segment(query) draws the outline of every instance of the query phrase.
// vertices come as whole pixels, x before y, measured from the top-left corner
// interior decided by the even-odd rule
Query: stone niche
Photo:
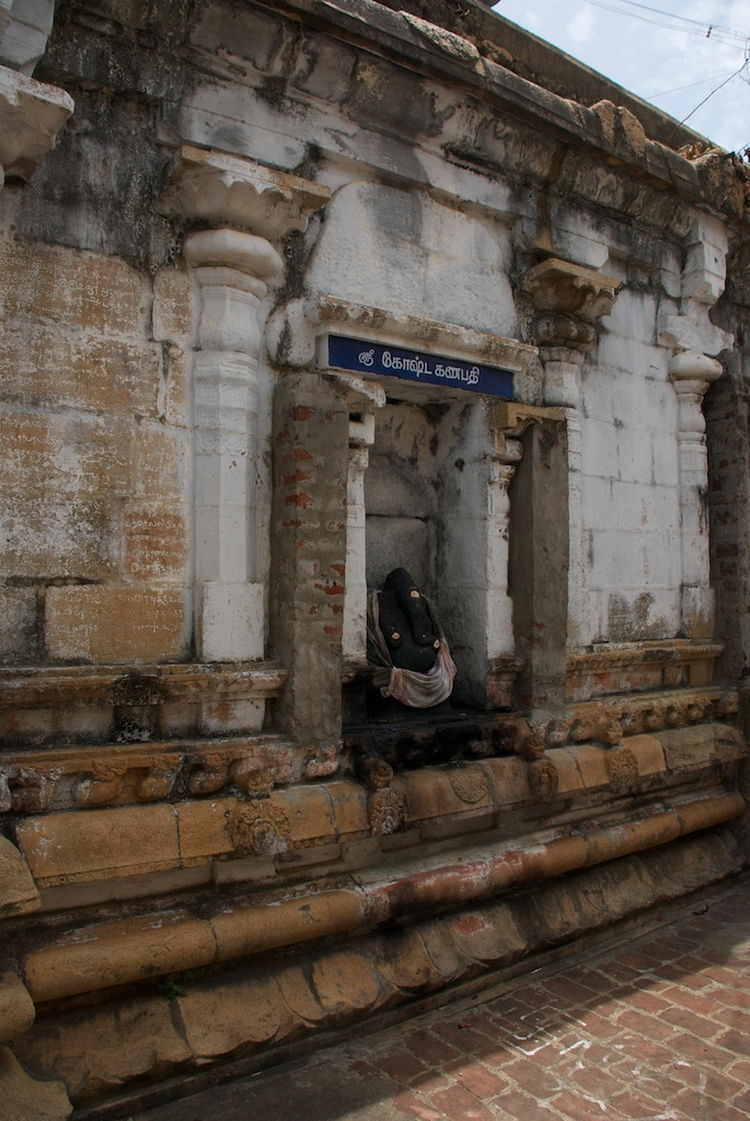
[[[512,611],[508,588],[509,485],[522,445],[506,438],[497,426],[499,395],[359,370],[336,373],[335,357],[329,361],[328,334],[319,336],[319,366],[349,386],[350,407],[346,585],[343,649],[346,671],[364,667],[366,656],[366,605],[368,595],[381,588],[389,570],[405,567],[437,608],[458,671],[452,699],[480,710],[509,706],[511,698],[508,683],[499,693],[492,681],[500,662],[515,663]],[[345,337],[380,354],[391,349],[420,353],[434,368],[448,361],[505,372],[508,397],[520,389],[532,349],[514,341],[430,321],[413,319],[330,301],[324,304],[320,324],[340,333],[342,318],[350,322]],[[420,340],[430,338],[429,348]]]

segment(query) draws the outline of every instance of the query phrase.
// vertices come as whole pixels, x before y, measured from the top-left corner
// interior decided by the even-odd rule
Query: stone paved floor
[[[458,1011],[455,1005],[375,1035],[362,1037],[281,1069],[229,1083],[131,1117],[131,1121],[331,1121],[646,1121],[747,1121],[750,1111],[750,884],[745,879],[717,900],[663,916],[662,926],[622,947],[606,949],[517,981],[500,996]]]

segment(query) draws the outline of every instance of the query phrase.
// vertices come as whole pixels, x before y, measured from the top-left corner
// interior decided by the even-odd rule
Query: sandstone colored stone
[[[448,930],[460,952],[467,957],[483,963],[499,963],[512,961],[522,953],[527,943],[518,930],[509,910],[503,907],[495,907],[487,910],[476,910],[464,913],[448,921]]]
[[[39,886],[105,879],[114,876],[128,876],[175,868],[179,862],[177,823],[172,807],[165,805],[151,805],[53,814],[22,820],[16,827],[17,841]]]
[[[189,452],[189,435],[184,429],[171,428],[156,421],[143,420],[138,426],[134,439],[133,485],[132,497],[141,502],[151,503],[157,495],[162,504],[170,500],[179,506],[184,502],[187,471],[187,459]]]
[[[491,787],[494,791],[494,804],[498,807],[510,806],[525,802],[530,799],[531,794],[529,782],[529,773],[526,761],[516,757],[503,757],[483,761],[482,766],[490,779]]]
[[[63,1079],[73,1104],[104,1098],[122,1091],[123,1086],[159,1071],[164,1075],[193,1057],[177,1022],[172,1003],[162,994],[133,998],[64,1013],[49,1023],[38,1021],[33,1029],[14,1043],[14,1051],[22,1062],[46,1077],[53,1074]],[[36,1114],[25,1114],[19,1121],[36,1121]]]
[[[368,822],[367,805],[368,801],[367,792],[361,784],[352,782],[336,781],[327,784],[328,793],[332,801],[336,832],[341,837],[350,834],[367,832],[369,827]]]
[[[584,787],[588,789],[595,789],[609,786],[609,775],[606,764],[605,749],[589,746],[580,746],[572,749],[582,778]]]
[[[151,294],[149,280],[118,257],[48,245],[41,242],[24,243],[7,240],[1,249],[5,266],[0,284],[0,295],[8,318],[17,316],[78,326],[92,332],[100,332],[107,337],[128,335],[145,338]]]
[[[159,582],[178,583],[185,580],[188,559],[187,528],[183,512],[156,504],[128,506],[123,519],[124,575],[134,581],[146,583]]]
[[[294,1027],[294,1017],[284,1001],[274,976],[267,977],[257,973],[236,974],[229,980],[208,980],[190,983],[185,994],[177,999],[188,1045],[196,1057],[213,1057],[225,1054],[249,1043],[260,1044],[283,1039]]]
[[[439,988],[442,983],[442,977],[426,947],[420,932],[416,927],[404,931],[397,937],[380,940],[378,953],[375,959],[379,971],[386,981],[403,993],[414,994]]]
[[[178,823],[179,853],[180,864],[185,867],[203,863],[222,857],[233,852],[233,845],[226,828],[228,817],[238,804],[236,799],[230,799],[194,801],[178,803],[175,808]]]
[[[0,917],[22,914],[40,909],[39,894],[31,874],[30,868],[21,852],[5,837],[0,836]]]
[[[293,965],[288,965],[278,971],[276,978],[282,998],[294,1017],[308,1026],[313,1026],[318,1024],[324,1019],[326,1014],[311,986],[305,971],[301,966]]]
[[[325,838],[334,839],[335,831],[332,802],[326,787],[321,785],[290,787],[283,792],[273,795],[271,801],[278,799],[286,812],[289,828],[289,838],[292,843],[297,843]]]
[[[586,836],[588,851],[588,864],[598,864],[675,840],[679,837],[681,832],[679,820],[674,813],[662,813],[638,821],[594,831]]]
[[[667,767],[670,773],[702,768],[708,765],[742,758],[744,751],[732,730],[726,730],[722,725],[700,724],[695,726],[659,732],[657,737],[664,751]]]
[[[21,981],[17,974],[11,971],[6,971],[0,975],[0,1043],[9,1041],[27,1031],[33,1023],[35,1018],[35,1010],[33,1001],[28,991]]]
[[[583,780],[580,770],[577,765],[575,751],[567,748],[556,748],[545,752],[545,758],[554,766],[558,776],[557,794],[560,795],[572,793],[583,789]]]
[[[189,343],[193,333],[193,296],[191,280],[187,270],[167,267],[158,270],[154,276],[153,287],[152,332],[154,338],[158,341]]]
[[[666,770],[666,764],[664,752],[659,738],[649,735],[630,736],[623,740],[623,746],[632,751],[637,760],[639,776],[646,777],[658,774],[663,774]]]
[[[62,1081],[38,1081],[28,1075],[11,1051],[6,1047],[0,1047],[0,1098],[3,1104],[3,1121],[65,1121],[72,1114],[72,1106]]]
[[[460,952],[456,944],[449,934],[445,924],[441,921],[431,921],[419,927],[419,931],[429,956],[441,978],[438,987],[459,979],[465,973],[467,966],[467,959]]]
[[[566,837],[559,838],[537,848],[533,846],[523,853],[524,878],[529,881],[547,879],[564,874],[584,866],[587,860],[589,850],[585,839],[576,834]]]
[[[181,586],[154,589],[114,586],[86,586],[49,587],[46,596],[45,633],[47,647],[52,658],[62,660],[75,659],[110,664],[174,660],[183,655],[185,650],[185,627],[183,593]]]
[[[432,768],[407,772],[404,776],[404,789],[410,821],[427,821],[447,815],[473,812],[493,807],[492,799],[488,782],[481,767],[463,767],[455,772],[456,782],[452,771],[444,771]],[[459,779],[463,781],[464,785],[459,784]]]
[[[317,959],[312,967],[312,982],[320,1002],[331,1019],[345,1019],[360,1011],[372,1011],[386,1000],[390,990],[372,964],[364,954],[353,950],[328,953]]]
[[[152,344],[119,338],[102,338],[35,323],[0,323],[0,367],[3,371],[3,395],[6,400],[24,403],[32,399],[48,407],[79,409],[131,417],[135,414],[156,417],[159,399],[161,352]]]
[[[215,956],[216,949],[209,923],[178,914],[164,913],[147,918],[130,919],[77,930],[68,940],[60,939],[54,944],[28,954],[24,963],[24,973],[29,990],[36,1001],[54,1000],[69,996],[153,978],[210,964]]]
[[[336,934],[352,933],[365,919],[365,897],[358,893],[342,890],[302,896],[296,899],[230,910],[211,919],[211,927],[216,939],[218,960],[224,960],[244,956]]]
[[[746,812],[747,806],[741,794],[727,794],[725,795],[679,805],[674,809],[684,833],[694,832],[731,821]]]

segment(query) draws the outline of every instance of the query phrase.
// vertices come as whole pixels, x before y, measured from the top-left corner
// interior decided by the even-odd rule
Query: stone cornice
[[[267,327],[267,343],[270,355],[275,361],[289,366],[306,367],[314,358],[316,338],[321,329],[343,334],[388,341],[395,340],[427,350],[445,351],[453,355],[500,366],[520,374],[525,373],[538,354],[535,347],[491,333],[427,318],[402,314],[385,309],[365,306],[325,295],[305,299],[297,299],[280,306],[269,319]]]
[[[332,194],[330,190],[313,182],[267,167],[252,160],[215,151],[185,146],[179,151],[161,206],[164,213],[213,226],[227,226],[245,229],[259,236],[272,240],[283,238],[292,230],[305,230],[312,213],[326,204]]]
[[[416,30],[404,14],[393,11],[371,0],[335,0],[273,0],[272,6],[298,20],[387,57],[438,82],[460,87],[569,146],[600,154],[608,164],[619,167],[636,178],[665,185],[682,198],[711,208],[718,214],[747,223],[746,172],[739,162],[721,154],[690,161],[665,145],[649,139],[635,114],[605,98],[590,108],[553,93],[485,57],[476,58],[470,49],[451,50],[449,37],[436,46],[436,39]],[[611,86],[604,93],[617,97],[619,87]],[[627,91],[622,91],[623,99],[631,99]],[[468,150],[462,155],[470,159]]]

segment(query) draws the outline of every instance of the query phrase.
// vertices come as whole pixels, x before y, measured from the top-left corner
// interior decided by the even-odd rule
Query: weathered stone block
[[[171,806],[164,805],[131,806],[108,810],[62,813],[27,819],[19,823],[16,829],[18,843],[36,880],[42,885],[104,879],[110,876],[126,876],[178,867],[177,819]]]
[[[258,906],[229,910],[212,918],[211,925],[216,940],[218,960],[227,960],[338,934],[351,933],[365,920],[365,896],[351,891],[332,891],[309,895],[292,900],[277,902],[270,906]]]
[[[3,1103],[3,1114],[5,1121],[28,1121],[32,1118],[36,1121],[64,1121],[71,1116],[72,1108],[63,1083],[59,1081],[36,1081],[27,1074],[11,1051],[6,1047],[0,1047],[0,1093]]]
[[[248,661],[262,659],[264,651],[264,586],[259,583],[228,583],[212,581],[201,584],[202,602],[198,633],[198,641],[202,659],[212,661]]]
[[[6,971],[0,977],[0,1042],[6,1042],[22,1034],[30,1028],[34,1021],[35,1011],[33,1000],[17,974],[11,971]]]
[[[158,347],[121,338],[104,338],[73,334],[63,329],[33,322],[5,321],[0,328],[0,367],[3,371],[4,399],[25,402],[31,399],[42,404],[130,416],[136,413],[146,416],[156,416],[159,395],[161,356]]]
[[[326,788],[333,804],[335,827],[338,834],[343,837],[349,834],[367,832],[369,828],[368,824],[367,805],[368,798],[366,789],[358,783],[338,781],[327,784]]]
[[[387,999],[390,988],[371,963],[364,955],[350,950],[325,954],[313,964],[312,981],[319,1000],[329,1017],[346,1019],[359,1010],[373,1010]]]
[[[208,923],[178,914],[163,913],[151,918],[135,918],[88,929],[84,939],[79,931],[27,955],[24,964],[25,980],[35,1001],[55,1000],[78,994],[144,980],[205,965],[213,960],[217,948]]]
[[[113,536],[118,498],[127,494],[131,484],[131,433],[123,422],[83,416],[51,416],[17,413],[5,408],[0,415],[0,428],[4,454],[0,467],[0,514],[4,527],[0,557],[0,566],[6,574],[28,577],[66,577],[101,579],[113,570]]]
[[[256,974],[235,977],[229,982],[204,981],[191,984],[186,994],[177,1000],[189,1047],[197,1057],[210,1057],[225,1054],[242,1045],[280,1040],[288,1035],[295,1020],[282,998],[274,977],[267,978]]]
[[[170,428],[157,422],[144,421],[139,424],[134,437],[134,457],[132,497],[151,503],[156,495],[162,500],[172,499],[179,503],[183,501],[187,471],[188,435],[184,430]]]
[[[38,594],[35,588],[0,588],[0,662],[16,662],[21,664],[36,661],[39,656],[41,647],[38,623]]]
[[[0,293],[8,318],[19,316],[74,325],[109,337],[127,335],[146,338],[151,297],[150,283],[147,278],[117,257],[47,245],[41,242],[25,243],[7,240],[3,246],[2,254],[5,265],[0,283]]]
[[[21,852],[5,837],[0,837],[0,916],[10,916],[38,910],[40,906],[39,895],[28,865]]]
[[[335,103],[341,102],[348,94],[353,74],[356,57],[354,53],[341,43],[335,43],[321,36],[303,35],[292,83],[297,88],[316,97]]]
[[[188,272],[184,269],[162,268],[155,275],[153,285],[152,330],[153,338],[160,342],[170,342],[187,343],[192,339],[194,318],[193,297],[192,286]]]
[[[658,774],[663,774],[666,770],[665,753],[657,736],[641,735],[628,737],[623,742],[623,746],[632,752],[636,759],[638,767],[638,773],[640,777],[646,777]]]
[[[179,803],[176,808],[178,827],[180,863],[184,866],[188,866],[208,862],[233,852],[233,845],[226,828],[228,817],[237,804],[236,799],[224,799],[220,801],[200,801]]]
[[[184,578],[188,557],[186,520],[181,511],[154,504],[148,505],[130,505],[126,510],[123,519],[124,575],[140,583],[161,582],[178,583]]]
[[[156,1069],[165,1074],[174,1065],[191,1059],[191,1052],[182,1032],[176,1027],[173,1009],[167,998],[149,996],[69,1013],[58,1020],[51,1034],[35,1029],[14,1043],[14,1049],[21,1061],[43,1074],[54,1074],[63,1079],[72,1100],[77,1103],[108,1096],[120,1092],[124,1084]],[[19,1116],[18,1121],[28,1121],[45,1115],[28,1112]],[[62,1121],[54,1113],[49,1121]]]
[[[183,593],[182,588],[146,589],[111,586],[67,586],[49,588],[46,595],[45,614],[45,635],[47,648],[52,658],[61,660],[76,659],[104,663],[146,662],[178,659],[185,651],[185,637]]]

